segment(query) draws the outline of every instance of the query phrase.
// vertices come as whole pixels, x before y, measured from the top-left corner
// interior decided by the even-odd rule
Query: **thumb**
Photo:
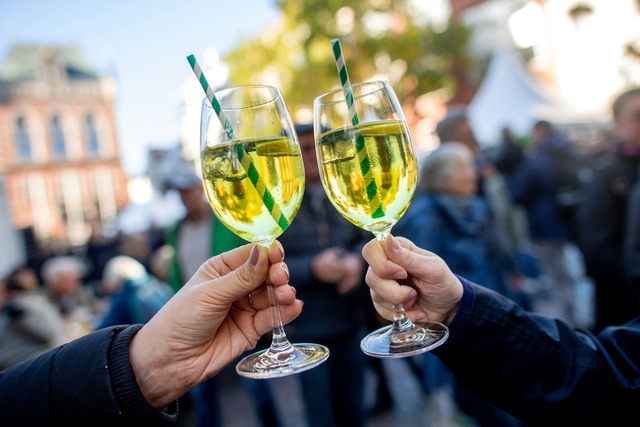
[[[400,237],[395,237],[389,234],[384,242],[387,255],[389,260],[401,267],[408,273],[414,275],[420,272],[425,263],[424,256],[424,251],[420,250],[417,246],[407,239]]]
[[[221,287],[221,296],[226,302],[230,304],[243,297],[260,286],[266,281],[267,273],[269,269],[269,262],[267,250],[259,245],[253,245],[248,257],[244,263],[233,270],[224,277],[225,285]]]

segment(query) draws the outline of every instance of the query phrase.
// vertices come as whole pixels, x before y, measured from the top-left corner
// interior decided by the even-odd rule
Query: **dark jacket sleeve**
[[[625,277],[629,287],[629,291],[634,300],[634,307],[640,307],[640,179],[638,179],[629,195],[627,210],[623,253]]]
[[[115,327],[100,330],[66,344],[0,373],[0,410],[2,425],[27,427],[68,426],[96,426],[163,425],[169,421],[174,421],[177,416],[175,405],[165,411],[155,410],[145,401],[137,385],[128,357],[129,342],[140,326],[127,327]]]
[[[638,420],[640,416],[640,317],[623,326],[606,328],[597,337],[585,330],[575,329],[562,321],[526,312],[509,300],[496,293],[462,279],[464,287],[464,295],[457,313],[450,325],[450,338],[443,346],[434,351],[454,373],[458,379],[466,383],[481,395],[516,416],[535,425],[561,424],[574,425],[594,425],[598,423],[613,425],[626,425],[622,420]]]

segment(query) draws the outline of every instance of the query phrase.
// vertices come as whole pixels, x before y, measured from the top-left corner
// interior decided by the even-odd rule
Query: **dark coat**
[[[320,206],[314,206],[309,187],[305,194],[298,212],[288,229],[278,238],[286,252],[286,262],[290,272],[292,285],[296,287],[297,297],[303,300],[305,304],[303,311],[288,327],[290,337],[294,340],[318,340],[352,333],[362,326],[359,311],[365,303],[371,304],[363,274],[362,283],[358,290],[348,295],[340,295],[333,284],[323,283],[314,277],[311,266],[312,258],[326,248],[335,247],[351,252],[360,253],[365,243],[372,239],[373,235],[360,229],[341,216],[325,196],[321,197],[322,202]]]
[[[509,300],[463,279],[464,293],[455,317],[450,326],[450,338],[434,351],[455,374],[479,394],[531,425],[633,425],[640,419],[640,317],[622,327],[613,327],[606,329],[596,336],[585,330],[575,329],[562,321],[526,312]]]
[[[623,254],[624,241],[627,235],[629,194],[637,180],[637,172],[640,165],[640,156],[626,154],[620,145],[616,144],[595,162],[593,179],[583,188],[583,198],[577,213],[577,237],[579,247],[583,254],[587,274],[594,279],[596,290],[596,313],[597,329],[609,325],[622,323],[640,314],[640,301],[630,290],[628,279],[625,274],[625,258]]]
[[[63,427],[112,426],[158,426],[175,419],[176,415],[171,415],[155,410],[143,399],[135,381],[128,359],[128,345],[138,326],[122,332],[124,327],[108,328],[92,333],[0,373],[0,406],[1,422],[3,426],[38,427],[58,426]],[[115,341],[119,343],[117,351],[114,345]],[[133,391],[137,388],[137,396]]]
[[[557,137],[552,137],[538,144],[534,152],[522,162],[512,174],[508,182],[508,190],[513,203],[523,206],[526,211],[529,230],[529,235],[532,240],[563,240],[567,238],[569,230],[566,222],[559,216],[557,201],[557,194],[559,186],[559,173],[555,157],[561,155],[563,151],[568,149],[568,144],[563,140]]]

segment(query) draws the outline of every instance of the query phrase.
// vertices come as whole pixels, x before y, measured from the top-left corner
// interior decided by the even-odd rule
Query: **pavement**
[[[450,397],[447,393],[429,397],[424,394],[416,377],[404,359],[382,359],[383,368],[391,390],[393,406],[387,410],[371,414],[366,427],[404,427],[408,426],[423,427],[474,427],[466,418],[457,411]],[[247,380],[237,376],[233,364],[220,374],[221,400],[223,427],[263,427],[259,421],[253,405],[252,398],[244,382],[249,381],[266,381],[272,392],[276,401],[277,410],[282,422],[282,427],[307,427],[299,382],[297,375],[267,380]],[[375,397],[373,393],[377,379],[371,370],[366,377],[367,385],[364,389],[370,392],[365,398],[368,409],[373,410]]]

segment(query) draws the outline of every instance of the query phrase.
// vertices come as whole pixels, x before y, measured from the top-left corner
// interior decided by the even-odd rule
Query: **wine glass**
[[[318,163],[323,186],[334,207],[348,220],[357,226],[373,233],[378,240],[384,240],[393,226],[401,217],[409,206],[417,185],[417,163],[409,133],[400,105],[392,88],[386,81],[373,81],[350,85],[321,95],[314,100],[314,130]],[[408,319],[402,305],[394,305],[394,322],[367,335],[361,342],[362,351],[371,356],[385,358],[394,358],[410,356],[428,351],[442,344],[448,338],[448,328],[443,324],[429,321],[415,324]]]
[[[299,144],[287,109],[279,90],[275,87],[260,85],[227,88],[214,93],[216,109],[206,97],[202,104],[201,127],[201,167],[206,196],[216,216],[231,230],[246,240],[268,248],[288,226],[298,211],[304,192],[304,173]],[[317,366],[328,358],[329,350],[321,345],[308,343],[292,345],[286,337],[272,286],[267,282],[273,325],[272,342],[269,348],[252,354],[242,359],[236,366],[236,371],[242,376],[252,378],[273,378],[301,372]]]

